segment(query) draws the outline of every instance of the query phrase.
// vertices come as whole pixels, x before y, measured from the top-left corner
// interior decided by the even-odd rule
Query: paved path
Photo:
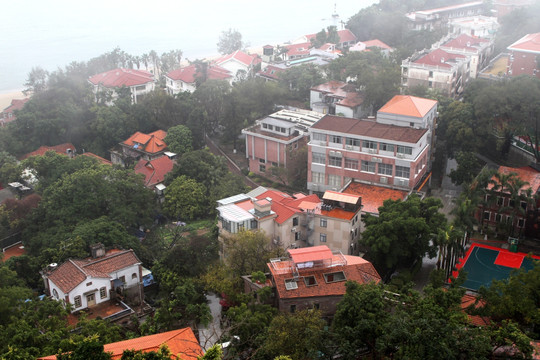
[[[219,297],[212,293],[206,295],[207,301],[211,311],[212,319],[209,324],[205,328],[201,324],[199,327],[199,342],[204,351],[208,350],[211,347],[220,339],[222,332],[220,324],[221,316],[221,306],[219,302]]]

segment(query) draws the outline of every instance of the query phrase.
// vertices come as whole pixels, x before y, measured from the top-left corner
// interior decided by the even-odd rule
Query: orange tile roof
[[[299,263],[313,261],[328,259],[332,258],[333,255],[330,249],[324,245],[316,246],[297,249],[289,249],[288,252],[291,257],[293,262],[297,264]]]
[[[121,359],[122,355],[125,350],[132,350],[141,351],[145,353],[153,351],[157,352],[161,345],[167,345],[172,354],[170,359],[196,360],[204,354],[191,328],[184,328],[176,330],[117,342],[104,345],[104,352],[110,352],[113,359]],[[52,360],[56,359],[56,355],[39,358],[38,360]]]
[[[312,276],[315,278],[317,285],[309,286],[300,278],[297,282],[298,289],[287,290],[285,284],[285,280],[292,279],[293,275],[292,270],[288,272],[274,270],[273,264],[268,264],[278,295],[280,299],[292,299],[316,297],[329,296],[343,296],[346,291],[345,285],[346,281],[340,281],[327,283],[323,274],[343,271],[347,280],[355,281],[360,284],[364,284],[372,281],[379,283],[381,280],[380,276],[370,262],[360,257],[355,256],[343,255],[346,260],[346,264],[337,266],[303,269],[301,275],[304,276]],[[291,262],[283,265],[282,269],[292,266],[292,261],[283,261],[283,263]]]
[[[372,185],[355,182],[351,182],[351,184],[342,192],[361,196],[362,200],[362,211],[366,213],[378,214],[378,208],[382,206],[384,201],[388,199],[397,200],[403,200],[408,196],[408,191],[394,189]]]
[[[521,188],[521,192],[531,188],[533,194],[537,193],[540,189],[540,172],[531,167],[528,166],[517,168],[508,167],[504,166],[500,166],[497,172],[507,175],[511,173],[516,173],[521,180],[526,181],[529,185],[525,185]],[[489,184],[488,189],[493,188],[494,184]],[[496,181],[496,177],[492,177],[492,181]]]
[[[347,220],[351,220],[355,215],[357,213],[350,211],[346,211],[340,208],[334,208],[331,210],[320,210],[321,215],[337,219]]]
[[[167,146],[163,139],[168,135],[164,130],[158,130],[154,132],[149,134],[137,132],[130,137],[122,143],[127,146],[132,147],[138,150],[153,154],[158,153],[165,150]]]
[[[381,108],[378,112],[386,113],[409,116],[418,117],[423,117],[437,104],[436,100],[427,99],[413,96],[405,95],[396,95]]]
[[[29,157],[38,155],[41,156],[45,155],[46,152],[51,150],[54,151],[59,154],[66,155],[67,155],[67,150],[70,149],[74,152],[76,150],[74,145],[70,143],[63,143],[65,144],[61,144],[53,146],[42,146],[36,150],[32,152],[26,154],[21,157],[20,160],[23,160]]]
[[[383,42],[378,39],[375,39],[366,41],[361,42],[367,47],[365,48],[376,47],[384,49],[391,50],[392,48]]]
[[[131,69],[118,68],[109,71],[94,75],[89,78],[89,82],[95,85],[101,84],[102,85],[109,88],[113,88],[125,86],[129,87],[131,86],[142,85],[147,83],[154,82],[154,75],[147,71]]]
[[[489,318],[487,317],[480,316],[476,315],[471,315],[467,314],[468,317],[470,321],[473,325],[480,326],[486,326],[490,325],[491,322]],[[475,296],[468,294],[466,294],[462,297],[461,302],[461,308],[463,311],[467,308],[475,303],[477,298]],[[483,306],[484,304],[483,302],[479,302],[475,307],[478,308]]]
[[[145,186],[152,188],[156,185],[164,181],[165,176],[173,169],[174,163],[175,162],[165,155],[160,157],[153,160],[149,161],[142,159],[138,161],[134,168],[134,172],[138,174],[143,174],[145,177]]]
[[[90,152],[86,152],[82,154],[80,155],[82,155],[97,159],[100,163],[107,165],[111,165],[112,167],[112,162],[108,160]]]

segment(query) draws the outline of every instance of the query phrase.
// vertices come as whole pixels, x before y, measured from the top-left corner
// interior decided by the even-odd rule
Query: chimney
[[[105,254],[105,247],[102,243],[98,243],[90,246],[90,247],[92,258],[96,258],[103,257]]]

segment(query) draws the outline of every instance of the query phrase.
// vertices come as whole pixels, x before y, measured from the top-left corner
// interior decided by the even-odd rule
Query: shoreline
[[[4,110],[6,108],[11,105],[11,101],[14,99],[23,99],[28,97],[24,95],[21,90],[8,90],[0,92],[0,112]]]

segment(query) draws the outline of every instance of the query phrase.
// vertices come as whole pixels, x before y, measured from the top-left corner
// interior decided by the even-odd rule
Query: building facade
[[[246,157],[248,161],[249,170],[254,173],[260,174],[267,177],[272,177],[271,168],[276,167],[285,169],[292,164],[298,149],[306,146],[309,126],[310,127],[324,115],[316,112],[302,110],[281,110],[259,120],[252,126],[241,131],[245,136]]]
[[[353,179],[374,184],[382,184],[405,189],[414,189],[426,173],[429,167],[430,142],[428,140],[429,130],[379,123],[373,120],[363,120],[327,115],[309,129],[310,139],[308,146],[308,178],[307,187],[311,192],[322,193],[328,190],[336,191],[340,189]]]
[[[100,97],[106,99],[106,103],[111,106],[118,97],[120,89],[125,88],[129,89],[132,103],[137,103],[142,97],[155,89],[155,84],[154,75],[148,71],[122,68],[119,68],[92,76],[88,80],[93,87],[93,91],[97,101]]]
[[[445,27],[449,21],[456,18],[469,17],[483,14],[484,10],[484,1],[474,1],[476,2],[471,2],[453,5],[439,8],[417,11],[406,14],[406,16],[409,22],[409,28],[416,30],[432,30]]]
[[[487,66],[494,52],[494,40],[490,40],[471,36],[466,34],[462,34],[443,42],[440,46],[441,49],[449,53],[463,55],[469,59],[469,72],[468,77],[474,80],[477,76],[478,72]]]
[[[510,54],[509,57],[507,69],[507,75],[512,76],[528,75],[540,78],[540,33],[535,33],[531,34],[528,34],[515,42],[507,48]]]
[[[342,116],[354,118],[360,118],[364,116],[366,112],[363,109],[364,96],[354,87],[354,85],[339,81],[328,81],[330,82],[315,86],[310,89],[310,106],[312,110],[325,114],[341,114]]]

